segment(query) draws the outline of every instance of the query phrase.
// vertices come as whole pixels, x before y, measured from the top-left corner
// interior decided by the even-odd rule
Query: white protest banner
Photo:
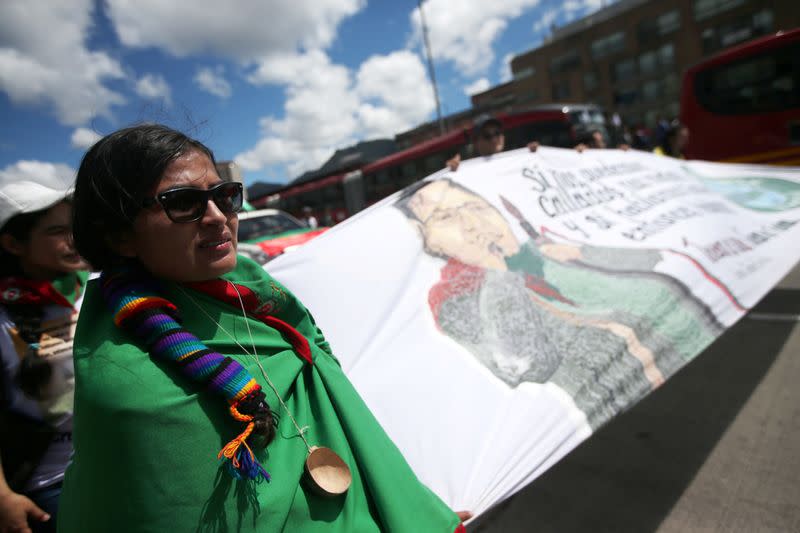
[[[442,171],[380,202],[299,249],[268,264],[267,269],[300,297],[314,315],[352,381],[421,479],[453,508],[481,513],[529,483],[613,416],[633,405],[693,358],[756,303],[800,259],[800,172],[796,169],[688,162],[635,151],[593,150],[582,153],[542,147],[535,153],[521,150],[463,162],[457,172]]]

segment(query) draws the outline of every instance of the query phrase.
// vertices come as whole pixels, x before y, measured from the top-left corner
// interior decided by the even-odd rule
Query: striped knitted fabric
[[[254,428],[254,417],[241,407],[254,399],[263,398],[261,387],[247,370],[235,360],[210,349],[194,335],[179,325],[176,306],[159,295],[157,282],[141,271],[130,266],[102,273],[100,280],[105,301],[113,315],[115,324],[133,336],[149,353],[151,357],[171,363],[187,378],[226,399],[232,417],[247,424],[245,430],[221,450],[218,457],[227,459],[230,473],[238,479],[270,480],[269,475],[257,461],[247,441]]]

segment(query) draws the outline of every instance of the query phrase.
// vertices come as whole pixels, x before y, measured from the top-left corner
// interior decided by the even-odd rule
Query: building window
[[[518,100],[520,104],[538,99],[538,91],[535,89],[526,89],[520,96],[519,100]]]
[[[773,15],[772,11],[768,9],[764,9],[754,14],[752,18],[754,29],[759,33],[768,33],[772,31],[773,25]]]
[[[518,80],[533,76],[537,70],[532,66],[530,67],[526,67],[519,70],[513,73],[513,79]]]
[[[674,62],[674,46],[670,43],[661,46],[658,50],[659,64],[663,67],[673,66]]]
[[[639,43],[643,45],[647,45],[653,43],[658,37],[657,25],[654,19],[645,19],[640,21],[637,28],[637,35]]]
[[[578,67],[581,65],[581,61],[580,57],[576,51],[571,51],[553,58],[550,63],[550,73],[558,73],[567,71]]]
[[[614,64],[611,66],[612,70],[612,77],[614,81],[619,82],[633,78],[636,74],[636,62],[632,59],[627,59]]]
[[[666,108],[666,113],[668,117],[678,117],[680,113],[680,106],[678,102],[670,102]]]
[[[642,86],[642,100],[645,102],[651,102],[660,99],[663,93],[663,86],[661,80],[651,80],[646,82]]]
[[[773,12],[767,8],[750,15],[741,16],[725,24],[704,30],[702,34],[703,53],[709,54],[752,38],[770,33],[773,29]]]
[[[557,82],[553,83],[552,87],[552,91],[553,99],[557,101],[567,99],[571,97],[571,92],[570,87],[569,80],[563,80],[565,81]]]
[[[651,128],[655,127],[659,118],[659,112],[656,110],[648,110],[645,112],[644,125]]]
[[[695,20],[700,21],[743,4],[745,0],[695,0],[693,7],[694,15]]]
[[[680,15],[677,9],[663,14],[657,17],[656,22],[657,31],[661,35],[665,35],[679,28],[680,26]]]
[[[640,74],[644,75],[655,74],[658,70],[658,59],[657,55],[655,51],[649,51],[641,55],[638,60],[639,66],[639,70]]]
[[[594,91],[598,86],[598,78],[596,72],[590,71],[583,74],[583,80],[584,88],[586,92]]]
[[[661,90],[660,82],[656,80],[651,80],[644,83],[642,87],[642,102],[651,102],[659,99]]]
[[[637,90],[633,89],[623,89],[625,90],[616,91],[614,94],[614,104],[618,106],[627,106],[635,104],[639,99],[639,94]]]
[[[679,86],[678,77],[674,73],[670,73],[670,74],[664,77],[664,90],[667,96],[673,96],[677,94],[679,90]]]
[[[608,56],[615,53],[625,50],[625,36],[624,32],[618,32],[596,40],[591,43],[591,56],[596,59]]]

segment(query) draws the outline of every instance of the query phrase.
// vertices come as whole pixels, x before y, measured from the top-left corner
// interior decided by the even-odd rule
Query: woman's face
[[[128,257],[135,257],[150,273],[159,278],[181,282],[203,281],[216,278],[232,270],[236,265],[238,218],[236,213],[224,214],[213,200],[208,199],[205,214],[198,220],[193,222],[177,223],[170,220],[162,207],[158,204],[142,210],[137,216],[131,232],[118,246],[120,253]],[[178,157],[168,165],[153,192],[153,196],[172,189],[188,187],[206,190],[222,182],[213,164],[207,155],[197,150],[192,150]]]
[[[63,201],[51,207],[34,225],[26,242],[15,242],[9,251],[19,257],[20,266],[25,275],[32,278],[46,280],[53,279],[65,273],[88,268],[87,265],[75,250],[72,239],[71,206],[68,202]]]

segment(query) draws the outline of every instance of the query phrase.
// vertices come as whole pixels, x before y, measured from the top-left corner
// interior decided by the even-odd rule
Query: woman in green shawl
[[[65,480],[58,525],[61,532],[150,531],[154,532],[215,531],[453,531],[462,528],[459,517],[420,483],[345,376],[305,306],[254,263],[236,255],[238,218],[236,214],[242,203],[242,184],[221,181],[211,152],[204,145],[162,125],[144,125],[121,130],[101,139],[84,157],[77,176],[74,212],[75,246],[103,275],[89,285],[76,334],[75,455]]]

